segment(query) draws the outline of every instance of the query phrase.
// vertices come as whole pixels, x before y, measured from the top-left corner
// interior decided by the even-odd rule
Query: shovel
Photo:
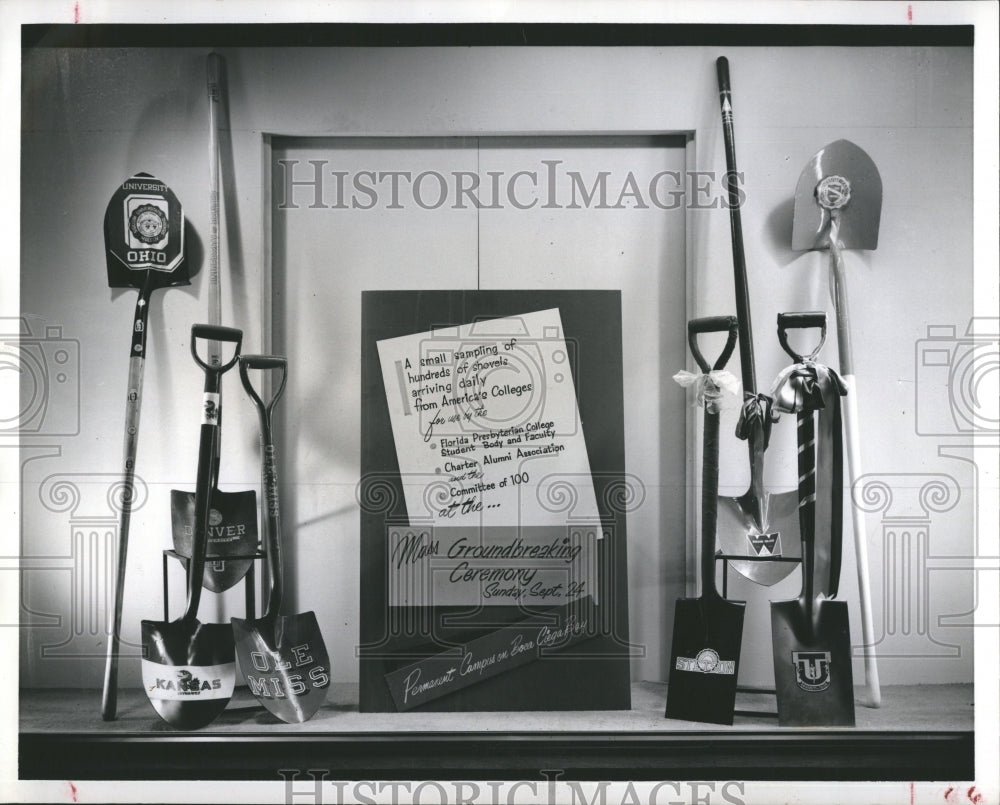
[[[830,409],[823,413],[839,424],[839,394],[843,388],[826,369],[811,362],[825,341],[825,313],[805,314],[783,314],[778,318],[779,341],[796,363],[786,375],[802,373],[793,394],[776,395],[780,403],[783,397],[794,397],[794,404],[782,408],[797,411],[800,534],[802,545],[802,589],[798,600],[771,603],[772,644],[779,725],[784,726],[855,726],[851,647],[847,602],[831,600],[815,589],[816,567],[817,498],[815,412],[817,407]],[[823,333],[818,346],[806,357],[789,347],[786,329],[823,326]],[[824,488],[819,489],[820,496],[840,501],[839,490],[830,483],[842,484],[838,466]],[[829,451],[832,439],[826,438],[823,445]],[[839,427],[831,437],[841,440]],[[839,531],[839,522],[830,529]]]
[[[701,597],[679,599],[676,603],[666,707],[666,718],[731,725],[733,721],[739,662],[746,602],[728,601],[720,596],[715,585],[715,548],[718,484],[719,413],[718,408],[719,387],[710,373],[721,372],[736,346],[738,321],[732,316],[697,319],[688,323],[688,339],[692,353],[703,374],[704,418],[702,490],[702,530],[700,560]],[[697,345],[698,334],[728,331],[728,339],[719,357],[711,368]]]
[[[163,287],[186,285],[190,282],[184,253],[184,219],[181,205],[167,186],[147,173],[139,173],[123,183],[113,195],[105,214],[104,227],[108,285],[113,288],[137,288],[139,292],[133,319],[126,402],[123,481],[118,537],[114,605],[108,628],[108,642],[102,702],[102,718],[107,721],[116,719],[118,670],[125,573],[131,512],[134,495],[134,482],[150,302],[153,290]]]
[[[848,303],[842,249],[877,249],[882,199],[882,183],[877,167],[866,152],[848,140],[837,140],[819,151],[802,172],[797,185],[794,202],[792,248],[796,250],[816,250],[829,249],[831,289],[836,313],[840,373],[848,389],[844,416],[849,478],[852,490],[863,473],[861,458],[857,390],[852,352]],[[857,505],[851,506],[863,635],[867,706],[880,707],[881,698],[874,638],[865,516]]]
[[[253,555],[258,551],[257,504],[255,491],[220,492],[213,482],[207,556],[211,557],[205,567],[203,584],[212,591],[220,593],[234,586],[246,575],[253,563]],[[221,324],[220,252],[219,248],[220,220],[218,114],[222,99],[224,65],[220,54],[212,53],[207,57],[207,90],[209,102],[210,234],[209,250],[208,320],[210,325],[217,326]],[[190,557],[194,518],[194,494],[171,489],[171,518],[174,549],[179,555]],[[208,347],[209,362],[217,366],[221,361],[219,343],[210,340]],[[219,465],[218,447],[214,460]],[[214,475],[218,479],[218,466]]]
[[[270,591],[262,617],[258,619],[231,619],[239,662],[251,691],[265,708],[285,723],[301,723],[312,717],[324,702],[329,684],[329,657],[313,611],[291,616],[278,616],[282,595],[281,531],[275,452],[271,424],[272,412],[284,389],[287,377],[287,361],[284,357],[247,355],[240,359],[240,374],[245,390],[257,408],[261,428],[263,485],[266,514],[264,530]],[[249,376],[250,370],[280,370],[280,382],[266,405],[254,388]]]
[[[179,729],[195,729],[210,723],[224,710],[233,692],[235,681],[235,656],[232,632],[227,624],[203,624],[196,619],[201,594],[209,521],[209,498],[213,479],[220,420],[219,393],[222,375],[237,362],[242,339],[241,330],[207,325],[193,325],[190,351],[205,373],[202,415],[195,500],[195,524],[191,558],[187,570],[187,601],[185,611],[179,620],[168,622],[143,620],[141,631],[145,657],[142,661],[143,685],[153,707],[166,722]],[[214,365],[203,361],[198,353],[197,342],[199,338],[234,344],[234,355],[226,364]]]
[[[733,118],[728,60],[721,56],[716,62],[724,135],[727,170],[726,179],[730,216],[742,383],[744,391],[744,404],[737,435],[747,440],[750,465],[750,485],[745,493],[736,498],[724,497],[719,498],[719,540],[725,554],[750,557],[749,561],[729,560],[735,570],[756,583],[768,586],[775,584],[793,571],[795,562],[752,561],[794,555],[797,529],[795,493],[771,497],[764,491],[764,456],[772,424],[771,399],[766,395],[757,393],[746,265],[742,233],[739,184],[735,154]]]

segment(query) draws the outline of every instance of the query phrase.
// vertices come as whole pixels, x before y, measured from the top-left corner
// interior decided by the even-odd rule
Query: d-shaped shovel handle
[[[249,354],[241,356],[239,370],[242,383],[247,393],[269,426],[271,412],[284,391],[287,379],[287,359],[282,356]],[[270,399],[266,404],[254,387],[249,375],[249,370],[280,370],[280,379],[277,386],[273,391]]]
[[[779,313],[777,317],[777,329],[779,341],[782,347],[791,358],[798,363],[815,358],[825,343],[827,332],[827,323],[825,311],[811,311],[809,312],[795,312]],[[796,351],[789,344],[787,331],[793,329],[816,329],[820,329],[820,340],[816,347],[807,355]]]
[[[226,372],[236,364],[240,357],[243,333],[240,329],[208,324],[193,324],[191,334],[190,349],[195,362],[206,372],[206,377],[211,374],[218,376]],[[202,360],[198,352],[198,339],[218,342],[222,342],[235,344],[233,354],[228,362],[218,365]]]
[[[734,316],[715,316],[695,319],[688,322],[688,341],[693,356],[702,372],[706,374],[713,370],[720,370],[726,365],[736,346],[738,333],[738,319]],[[725,345],[714,365],[710,365],[703,355],[697,343],[697,335],[714,332],[728,332],[728,337]]]

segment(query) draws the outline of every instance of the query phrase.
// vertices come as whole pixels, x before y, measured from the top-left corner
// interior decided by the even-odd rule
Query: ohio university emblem
[[[822,692],[831,686],[831,652],[819,651],[792,651],[792,661],[796,674],[796,682],[801,689],[808,692]]]

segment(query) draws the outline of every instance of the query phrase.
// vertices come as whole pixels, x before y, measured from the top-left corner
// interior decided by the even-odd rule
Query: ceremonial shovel
[[[877,249],[882,199],[882,183],[877,167],[865,151],[847,140],[837,140],[819,151],[801,173],[796,189],[793,218],[792,248],[796,250],[816,250],[829,249],[831,290],[836,312],[840,373],[848,389],[844,419],[850,483],[852,489],[862,475],[857,390],[853,361],[843,249]],[[865,519],[862,509],[852,504],[853,528],[863,635],[866,684],[869,706],[879,707],[881,699],[875,652]]]
[[[259,413],[262,448],[262,470],[266,511],[264,530],[270,591],[262,617],[258,619],[231,619],[239,662],[252,692],[265,708],[284,722],[301,723],[313,716],[325,700],[329,682],[329,657],[313,611],[291,616],[278,616],[282,595],[281,529],[275,453],[271,423],[272,412],[285,386],[287,375],[287,360],[282,357],[247,355],[240,360],[241,381]],[[264,402],[253,386],[247,372],[251,370],[280,370],[280,380],[268,403]]]
[[[780,726],[855,726],[849,618],[846,602],[826,599],[821,591],[815,589],[815,560],[817,527],[839,532],[840,524],[817,523],[817,494],[837,504],[842,503],[840,466],[836,466],[832,476],[824,479],[826,488],[817,489],[815,418],[817,409],[825,409],[822,415],[833,421],[832,431],[821,443],[822,447],[839,455],[839,444],[833,445],[833,439],[840,440],[839,396],[843,388],[829,370],[812,362],[825,340],[825,313],[783,314],[778,317],[779,338],[783,347],[797,364],[787,374],[793,377],[779,401],[788,396],[795,403],[784,410],[796,409],[798,434],[799,512],[802,547],[802,588],[798,600],[771,603],[772,640],[775,684]],[[788,345],[786,329],[821,327],[822,335],[819,344],[806,358]]]
[[[699,396],[704,398],[703,470],[702,477],[702,528],[700,558],[701,597],[679,599],[676,603],[665,717],[730,725],[733,721],[738,670],[746,602],[728,601],[720,596],[715,585],[715,545],[717,512],[719,432],[718,401],[721,391],[711,374],[722,370],[735,348],[737,336],[737,320],[732,316],[697,319],[688,323],[688,339],[692,353],[705,378]],[[728,340],[713,367],[708,364],[697,345],[697,334],[728,331]]]
[[[197,620],[206,550],[210,503],[221,412],[219,408],[221,376],[237,362],[242,338],[241,330],[205,325],[193,325],[191,337],[191,353],[205,373],[205,378],[195,500],[195,515],[192,553],[187,568],[187,604],[182,618],[172,622],[142,620],[142,641],[147,656],[142,661],[143,685],[152,705],[163,719],[179,729],[195,729],[210,723],[224,710],[232,695],[235,682],[235,655],[232,631],[228,624],[203,624]],[[198,338],[235,345],[233,357],[225,364],[215,365],[203,361],[197,351]]]
[[[747,440],[750,464],[750,487],[739,497],[719,497],[719,541],[726,554],[751,557],[748,561],[730,560],[731,567],[757,584],[772,585],[784,578],[795,568],[793,562],[751,561],[755,558],[794,556],[797,530],[796,507],[797,501],[794,493],[771,496],[764,491],[764,456],[772,423],[769,397],[757,393],[746,264],[741,225],[739,182],[736,164],[729,70],[727,58],[721,57],[716,61],[727,165],[726,182],[730,216],[742,383],[745,399],[738,434]]]
[[[153,291],[162,287],[186,285],[189,281],[184,251],[184,218],[181,206],[171,190],[159,180],[146,173],[140,173],[125,181],[114,194],[106,210],[104,225],[108,285],[113,288],[139,288],[133,319],[126,404],[124,461],[113,608],[109,621],[107,654],[102,701],[103,720],[114,720],[116,716],[119,650],[125,574],[131,511],[134,500],[134,483],[150,303]]]
[[[205,566],[203,584],[212,591],[218,593],[229,589],[245,576],[252,565],[258,547],[257,504],[255,491],[220,492],[213,483],[208,538],[208,553],[213,559]],[[221,291],[219,242],[220,224],[218,112],[221,103],[223,62],[219,54],[211,53],[207,60],[207,87],[209,102],[210,227],[209,260],[209,325],[221,325]],[[171,518],[174,549],[183,556],[190,556],[194,520],[195,496],[189,492],[171,490]],[[209,362],[217,366],[220,360],[218,343],[209,342]],[[217,445],[214,461],[218,464],[221,445]],[[214,476],[217,484],[219,469],[217,465]],[[225,558],[239,555],[244,558]]]

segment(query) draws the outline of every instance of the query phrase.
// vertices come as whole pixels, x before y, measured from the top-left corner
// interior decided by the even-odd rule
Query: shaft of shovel
[[[287,361],[283,356],[245,355],[240,358],[240,374],[245,390],[257,409],[260,424],[263,459],[262,466],[262,479],[267,515],[264,529],[268,574],[270,582],[270,591],[262,618],[276,616],[281,603],[283,591],[283,571],[281,551],[281,534],[277,471],[276,450],[273,442],[272,417],[273,410],[285,387],[287,379]],[[253,386],[248,373],[252,370],[280,370],[280,382],[272,393],[269,401],[265,403]]]
[[[220,54],[212,53],[207,56],[207,88],[209,104],[209,195],[210,227],[209,260],[209,284],[208,293],[209,323],[213,325],[221,325],[220,238],[220,206],[219,169],[220,157],[218,131],[218,113],[221,95],[221,77],[222,61]],[[208,343],[209,362],[215,365],[221,365],[221,343],[213,340]]]
[[[797,413],[798,470],[799,518],[802,549],[802,598],[807,623],[811,628],[813,623],[814,597],[814,539],[816,499],[815,450],[815,433],[814,414],[810,409]]]
[[[108,721],[116,719],[117,693],[121,624],[124,596],[124,587],[131,513],[134,500],[134,483],[143,383],[149,303],[154,284],[151,272],[147,272],[146,280],[139,291],[133,319],[126,401],[121,508],[119,522],[114,599],[108,630],[108,640],[102,702],[102,719]]]
[[[831,214],[830,235],[830,279],[837,325],[839,359],[841,374],[848,390],[844,413],[844,427],[848,461],[848,473],[852,491],[858,479],[863,476],[856,378],[854,374],[849,308],[843,255],[839,240],[839,217],[835,212]],[[880,680],[874,649],[874,628],[872,611],[866,525],[863,511],[852,501],[851,510],[864,647],[864,659],[868,706],[878,708],[881,703]]]

